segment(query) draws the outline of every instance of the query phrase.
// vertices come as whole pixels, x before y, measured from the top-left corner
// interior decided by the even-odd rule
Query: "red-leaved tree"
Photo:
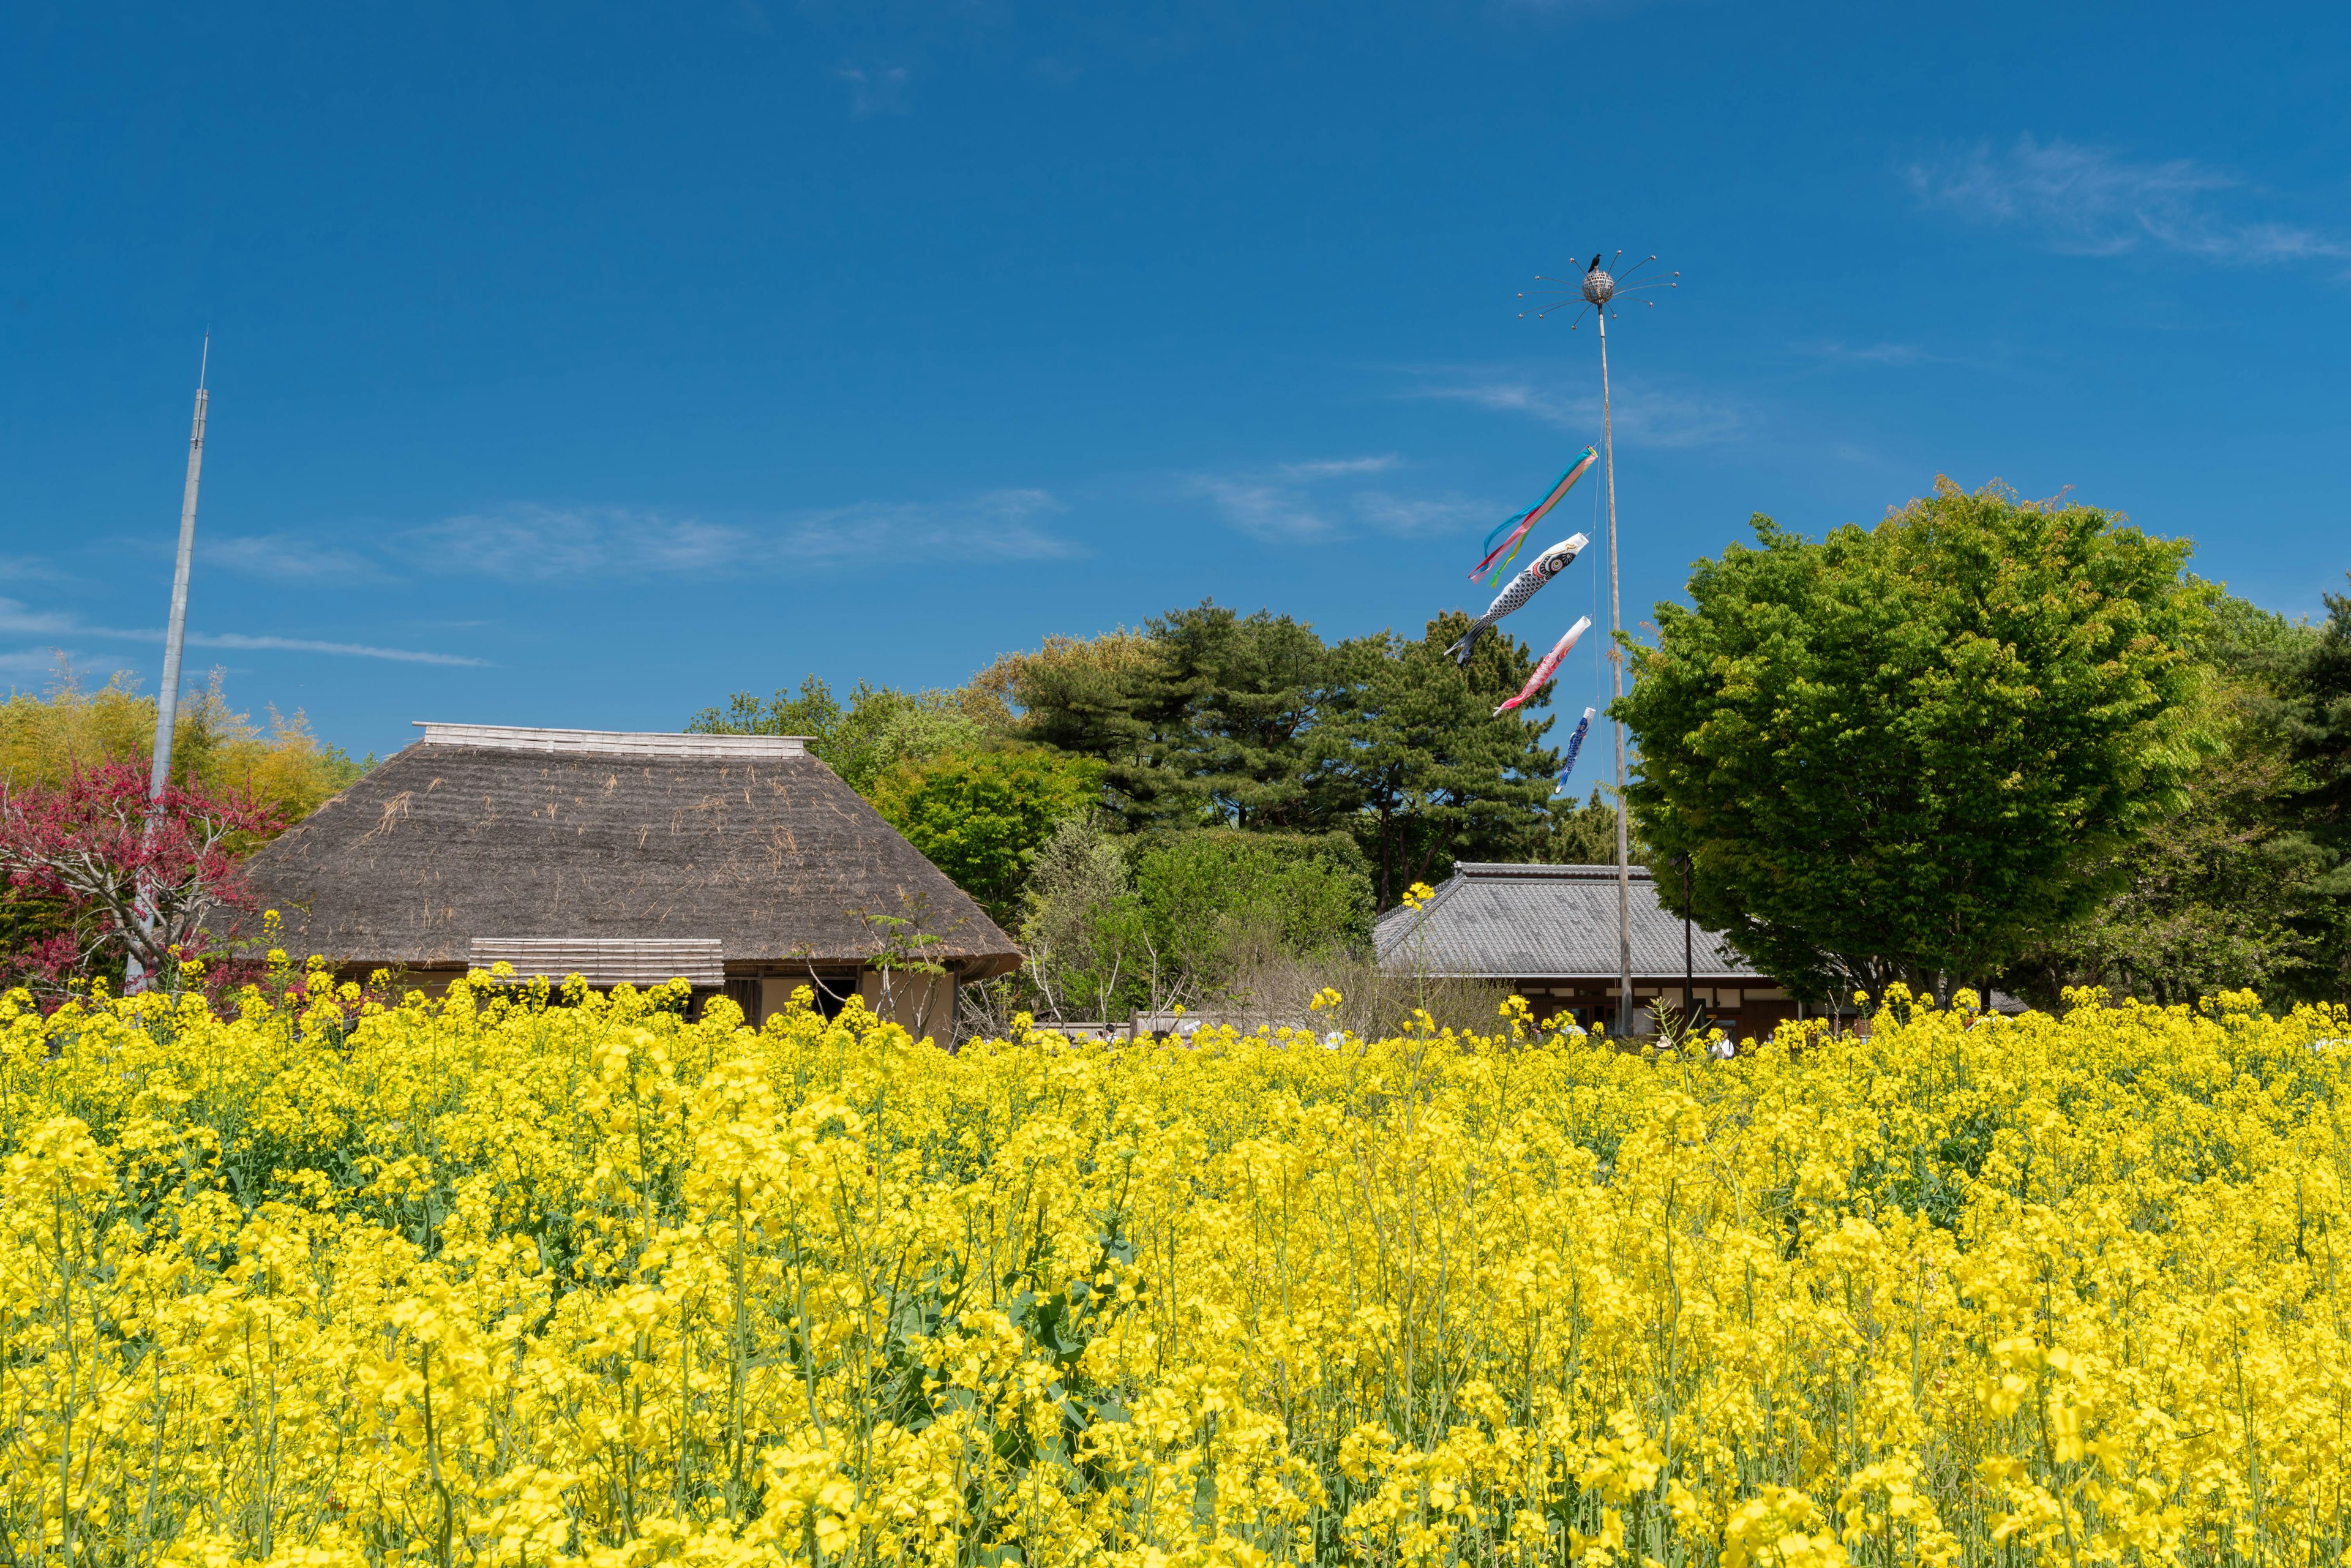
[[[0,790],[0,872],[18,897],[47,901],[63,912],[55,930],[5,959],[18,978],[53,987],[105,971],[120,976],[127,959],[168,984],[182,959],[204,956],[218,915],[254,907],[238,856],[286,826],[275,808],[245,794],[214,796],[192,783],[170,786],[151,800],[143,768],[111,761],[75,774],[59,786]]]

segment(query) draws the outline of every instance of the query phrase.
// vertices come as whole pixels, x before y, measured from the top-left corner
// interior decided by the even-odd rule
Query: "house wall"
[[[888,1006],[884,1006],[883,975],[870,968],[861,973],[859,991],[868,1009],[904,1028],[917,1039],[930,1039],[952,1048],[956,1039],[956,976],[951,973],[935,975],[897,971],[890,976]]]
[[[1705,1004],[1713,1021],[1733,1039],[1767,1037],[1779,1023],[1796,1018],[1796,1005],[1785,991],[1760,981],[1735,985],[1699,983],[1691,988],[1693,1000]],[[1511,989],[1526,999],[1538,1022],[1565,1014],[1583,1026],[1598,1020],[1613,1029],[1617,1018],[1619,989],[1614,982],[1580,978],[1534,977],[1513,981]],[[1660,997],[1671,1007],[1680,1008],[1683,991],[1682,977],[1635,977],[1633,985],[1637,1032],[1648,1020],[1641,1014]]]

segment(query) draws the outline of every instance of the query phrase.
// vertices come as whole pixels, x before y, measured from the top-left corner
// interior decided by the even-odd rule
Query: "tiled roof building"
[[[1419,911],[1395,908],[1379,917],[1374,943],[1383,968],[1501,982],[1526,997],[1539,1019],[1569,1013],[1580,1022],[1615,1021],[1619,961],[1618,890],[1615,866],[1463,862]],[[1714,936],[1695,926],[1688,932],[1688,977],[1697,1000],[1732,1035],[1761,1034],[1797,1011],[1787,993]],[[1634,993],[1636,1009],[1660,998],[1678,1008],[1685,981],[1685,924],[1660,906],[1649,870],[1635,865],[1630,878]]]

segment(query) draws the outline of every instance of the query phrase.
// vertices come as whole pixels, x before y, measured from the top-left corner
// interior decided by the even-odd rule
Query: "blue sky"
[[[219,665],[237,706],[306,710],[320,735],[358,753],[405,745],[412,718],[669,729],[726,692],[827,678],[953,685],[1003,650],[1129,623],[1199,599],[1294,613],[1335,636],[1399,627],[1486,597],[1461,580],[1489,523],[1530,502],[1599,428],[1593,334],[1519,318],[1517,292],[1600,251],[1656,252],[1682,286],[1613,331],[1625,604],[1634,621],[1762,511],[1807,532],[1879,517],[1936,477],[2074,495],[2197,543],[2196,568],[2275,610],[2310,615],[2351,567],[2351,12],[2338,6],[1759,6],[1719,4],[1122,5],[708,3],[125,8],[28,2],[0,26],[0,680],[38,689],[60,649],[86,676],[157,675],[199,335],[213,330],[212,415],[193,604],[191,669]],[[1540,645],[1596,604],[1597,550],[1510,625]],[[1557,515],[1589,530],[1600,486],[1587,480]],[[1597,676],[1580,653],[1559,701],[1580,707]]]

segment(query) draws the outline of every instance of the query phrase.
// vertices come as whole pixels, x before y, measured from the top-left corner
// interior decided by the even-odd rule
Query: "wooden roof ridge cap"
[[[714,758],[774,758],[808,757],[808,737],[757,735],[709,735],[662,731],[649,732],[473,724],[419,720],[411,723],[424,731],[421,743],[496,750],[636,757]]]

